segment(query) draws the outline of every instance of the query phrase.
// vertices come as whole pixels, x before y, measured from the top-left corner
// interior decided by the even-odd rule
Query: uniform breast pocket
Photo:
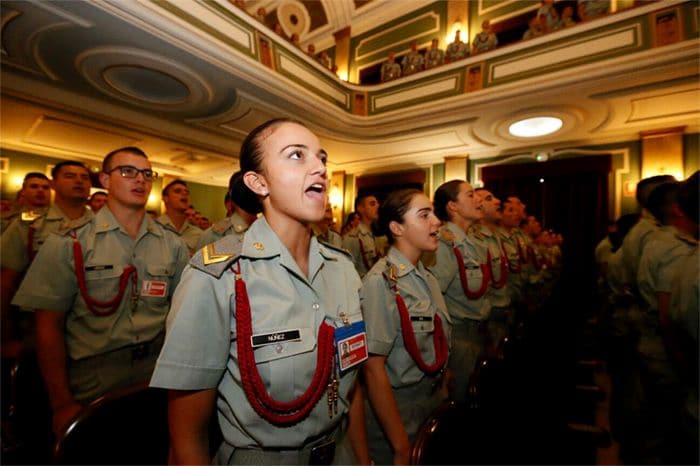
[[[424,333],[429,333],[434,331],[434,316],[431,314],[411,314],[410,317],[413,330],[415,334]]]
[[[251,339],[251,343],[254,349],[254,356],[258,370],[270,393],[273,397],[282,400],[289,400],[305,390],[312,379],[316,366],[316,338],[315,331],[307,326],[300,328],[293,328],[262,330],[256,330]]]
[[[141,298],[145,299],[154,304],[165,304],[168,298],[174,290],[171,288],[174,286],[173,279],[175,269],[174,265],[166,264],[149,264],[146,268],[146,275],[141,282],[141,287],[139,293]]]
[[[123,267],[115,265],[86,265],[85,270],[85,286],[89,296],[94,300],[103,302],[112,300],[120,294],[120,279],[123,272]]]
[[[478,289],[482,285],[483,275],[480,265],[465,265],[466,270],[466,274],[470,290]]]

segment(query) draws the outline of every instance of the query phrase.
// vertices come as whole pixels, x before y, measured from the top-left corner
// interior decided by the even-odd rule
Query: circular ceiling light
[[[508,128],[508,132],[513,136],[527,138],[538,137],[548,135],[557,132],[563,126],[563,122],[560,118],[544,116],[546,117],[534,117],[521,120],[511,124]]]

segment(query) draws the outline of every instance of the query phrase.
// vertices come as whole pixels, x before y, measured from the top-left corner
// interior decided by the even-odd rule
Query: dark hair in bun
[[[262,211],[262,206],[257,196],[247,187],[243,181],[243,171],[236,171],[231,177],[229,182],[228,195],[231,200],[238,206],[250,214],[256,215]]]

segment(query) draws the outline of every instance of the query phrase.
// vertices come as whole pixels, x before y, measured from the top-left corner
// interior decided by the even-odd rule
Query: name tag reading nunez
[[[300,341],[301,337],[299,328],[294,330],[288,330],[277,332],[255,335],[251,336],[251,344],[253,348],[255,348],[271,344],[292,341]]]

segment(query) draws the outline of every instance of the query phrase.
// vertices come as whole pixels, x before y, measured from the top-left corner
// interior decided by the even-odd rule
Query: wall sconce
[[[329,199],[332,209],[338,209],[342,204],[343,199],[341,191],[337,185],[332,185],[329,195]]]

